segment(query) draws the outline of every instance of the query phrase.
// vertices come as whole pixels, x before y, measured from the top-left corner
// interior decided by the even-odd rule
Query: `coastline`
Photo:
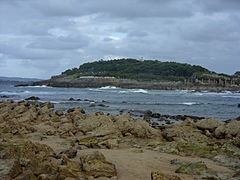
[[[240,86],[228,84],[229,83],[221,84],[212,83],[204,82],[206,83],[196,82],[189,82],[161,81],[140,81],[129,79],[106,78],[76,78],[60,76],[55,76],[51,78],[52,79],[36,82],[34,82],[30,84],[26,84],[18,85],[16,86],[28,86],[26,85],[39,86],[44,85],[54,87],[77,88],[99,88],[107,86],[113,86],[121,88],[132,89],[141,89],[162,90],[185,90],[208,91],[218,92],[225,91],[240,91]]]
[[[164,178],[181,180],[206,179],[234,180],[239,178],[240,152],[239,139],[240,141],[240,121],[236,119],[224,122],[214,119],[200,119],[195,121],[189,117],[182,122],[162,125],[154,128],[150,126],[148,121],[142,120],[135,120],[131,118],[130,114],[125,114],[114,116],[100,112],[92,114],[86,114],[84,110],[80,108],[75,108],[64,111],[54,109],[54,105],[50,103],[46,103],[36,104],[35,102],[25,101],[16,102],[9,100],[0,102],[0,118],[1,160],[3,162],[4,171],[0,171],[0,178],[21,179],[29,177],[36,179],[50,178],[55,179],[64,179],[68,178],[75,179],[83,178],[88,179],[107,179],[132,180],[145,179],[158,180],[158,178]],[[16,152],[24,152],[15,156]]]

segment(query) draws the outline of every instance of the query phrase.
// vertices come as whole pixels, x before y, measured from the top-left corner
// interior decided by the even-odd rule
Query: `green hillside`
[[[76,77],[87,76],[99,76],[104,77],[109,76],[118,78],[122,78],[142,80],[170,80],[177,81],[186,79],[190,77],[194,74],[205,73],[211,73],[209,70],[200,66],[193,65],[173,62],[163,62],[156,60],[149,60],[141,61],[134,59],[119,59],[115,60],[111,60],[105,61],[102,60],[90,63],[86,63],[82,65],[78,68],[69,69],[62,73],[62,75],[72,76]]]

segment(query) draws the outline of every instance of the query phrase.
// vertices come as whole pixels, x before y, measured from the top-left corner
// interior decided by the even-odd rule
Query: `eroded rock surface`
[[[212,160],[224,166],[231,167],[235,173],[228,175],[205,173],[205,177],[212,178],[216,177],[224,180],[238,177],[237,171],[240,167],[240,121],[236,119],[226,122],[221,122],[215,119],[203,119],[197,122],[195,119],[188,118],[181,123],[164,125],[154,128],[150,126],[148,122],[140,119],[135,120],[131,118],[130,114],[125,114],[114,116],[100,112],[93,114],[86,114],[82,108],[74,108],[70,109],[66,112],[62,110],[54,110],[52,103],[41,103],[21,101],[17,102],[9,100],[0,102],[0,179],[64,179],[116,179],[118,174],[118,164],[107,161],[102,153],[95,151],[101,149],[108,149],[113,151],[119,149],[129,149],[140,156],[145,153],[145,150],[175,154],[181,156],[207,158]],[[152,178],[182,179],[181,174],[187,173],[190,176],[203,176],[198,173],[190,173],[181,171],[180,176],[168,175],[168,173],[162,172],[155,169]],[[94,150],[84,154],[85,150]],[[179,163],[175,168],[179,168]],[[150,179],[151,174],[147,175]]]

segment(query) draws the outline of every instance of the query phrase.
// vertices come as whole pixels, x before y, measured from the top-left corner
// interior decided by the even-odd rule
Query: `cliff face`
[[[35,82],[31,85],[44,85],[56,87],[80,88],[97,88],[107,86],[114,86],[124,88],[134,88],[149,89],[170,90],[181,89],[196,90],[200,90],[221,91],[225,90],[236,91],[240,91],[240,86],[236,85],[234,81],[228,80],[224,81],[220,80],[219,81],[215,80],[194,79],[187,81],[182,82],[178,81],[179,82],[173,81],[140,81],[128,79],[119,79],[111,77],[98,77],[90,76],[86,77],[74,78],[73,77],[60,75],[61,76],[55,76],[48,80],[37,82]]]

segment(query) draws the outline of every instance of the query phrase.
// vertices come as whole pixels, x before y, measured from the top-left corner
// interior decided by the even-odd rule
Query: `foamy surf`
[[[120,93],[139,93],[148,94],[148,91],[143,89],[127,89],[129,90],[124,90],[118,92]]]
[[[50,86],[42,85],[40,86],[27,86],[25,87],[36,88],[52,88]]]
[[[199,103],[193,102],[186,102],[182,103],[179,104],[181,104],[190,106],[193,105],[197,105]]]
[[[112,86],[107,86],[99,88],[100,89],[118,89],[118,87]]]

